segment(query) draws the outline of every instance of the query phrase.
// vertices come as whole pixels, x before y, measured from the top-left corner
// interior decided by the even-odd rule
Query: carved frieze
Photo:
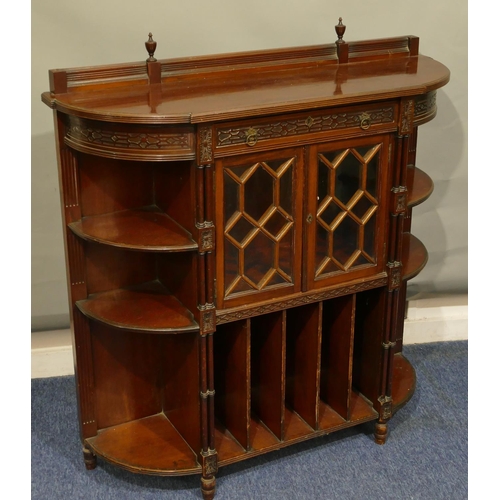
[[[107,157],[127,159],[162,160],[189,159],[194,158],[194,134],[186,130],[160,128],[152,126],[148,127],[138,126],[106,127],[106,123],[103,123],[72,117],[65,139],[65,143],[72,148],[82,152]]]
[[[299,306],[310,303],[359,292],[373,288],[383,286],[387,284],[387,278],[380,278],[371,281],[319,292],[307,294],[302,296],[276,302],[255,307],[248,307],[238,311],[223,313],[217,316],[217,324],[220,324],[255,316],[293,307]]]
[[[416,98],[415,99],[414,120],[419,122],[423,120],[428,117],[430,118],[436,113],[437,109],[436,103],[437,97],[436,90],[423,95]]]
[[[249,129],[254,128],[256,135],[256,141],[266,140],[319,132],[341,129],[366,127],[367,116],[371,125],[394,122],[394,106],[386,107],[361,111],[330,113],[324,115],[310,116],[293,119],[259,123],[248,126],[221,128],[217,130],[217,147],[240,145],[247,143]]]

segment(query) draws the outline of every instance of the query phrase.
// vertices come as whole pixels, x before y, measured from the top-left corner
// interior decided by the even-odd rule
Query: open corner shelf
[[[164,413],[155,415],[132,421],[100,430],[95,437],[88,438],[87,442],[96,454],[112,463],[130,471],[156,475],[180,475],[201,472],[201,468],[196,455]]]
[[[152,333],[175,333],[190,332],[199,330],[199,326],[193,317],[192,313],[182,305],[178,299],[173,295],[158,281],[155,281],[124,289],[112,290],[94,294],[83,300],[77,301],[76,305],[83,314],[92,319],[113,327],[130,331],[140,331]]]
[[[83,239],[114,246],[137,250],[159,252],[176,252],[190,250],[196,250],[198,246],[189,233],[155,205],[142,208],[122,211],[89,217],[85,217],[81,220],[69,224],[70,229]]]

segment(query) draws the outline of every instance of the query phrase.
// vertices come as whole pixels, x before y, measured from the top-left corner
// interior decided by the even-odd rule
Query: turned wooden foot
[[[203,497],[204,500],[211,500],[214,498],[216,486],[215,476],[211,476],[207,478],[201,476],[201,489]]]
[[[388,432],[388,427],[386,422],[377,422],[375,425],[375,431],[374,435],[376,443],[381,445],[385,444],[387,438]]]
[[[95,454],[91,451],[91,449],[85,446],[84,446],[82,451],[83,451],[84,460],[85,464],[87,470],[91,470],[96,468],[97,461]]]

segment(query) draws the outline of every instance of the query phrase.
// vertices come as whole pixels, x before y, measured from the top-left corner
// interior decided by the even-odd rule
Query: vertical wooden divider
[[[351,408],[352,382],[352,358],[354,342],[355,311],[356,295],[349,295],[323,302],[322,362],[321,375],[321,398],[334,410],[346,420],[350,420]]]
[[[216,416],[246,451],[250,448],[250,374],[250,319],[244,320],[218,326],[217,330],[214,335],[214,363],[217,368],[214,374],[215,391],[216,395],[215,402],[215,412]]]
[[[353,369],[353,386],[373,403],[377,401],[379,394],[379,384],[382,377],[383,365],[383,354],[381,348],[385,329],[384,314],[388,298],[387,287],[362,292],[357,294],[354,344]]]
[[[252,410],[257,416],[280,441],[284,439],[285,393],[285,365],[286,343],[286,310],[254,318],[252,320],[251,350],[252,354],[251,373],[251,383],[252,389],[251,398]]]
[[[318,429],[319,409],[320,364],[321,358],[322,302],[318,302],[288,310],[287,317],[286,382],[286,401],[297,414],[314,429]]]

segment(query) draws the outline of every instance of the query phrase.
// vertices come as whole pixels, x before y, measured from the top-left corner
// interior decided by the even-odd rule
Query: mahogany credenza
[[[50,89],[41,98],[54,111],[80,429],[86,468],[95,468],[96,456],[133,472],[158,475],[200,474],[204,498],[214,498],[217,468],[363,422],[375,421],[375,442],[385,443],[389,418],[413,395],[416,373],[402,354],[406,284],[427,262],[424,245],[410,233],[412,209],[432,194],[433,182],[416,164],[417,128],[436,115],[436,91],[450,80],[447,67],[418,53],[418,38],[413,36],[355,42],[343,41],[345,25],[336,25],[338,40],[333,44],[156,61],[153,36],[145,43],[149,56],[146,62],[50,71]]]

